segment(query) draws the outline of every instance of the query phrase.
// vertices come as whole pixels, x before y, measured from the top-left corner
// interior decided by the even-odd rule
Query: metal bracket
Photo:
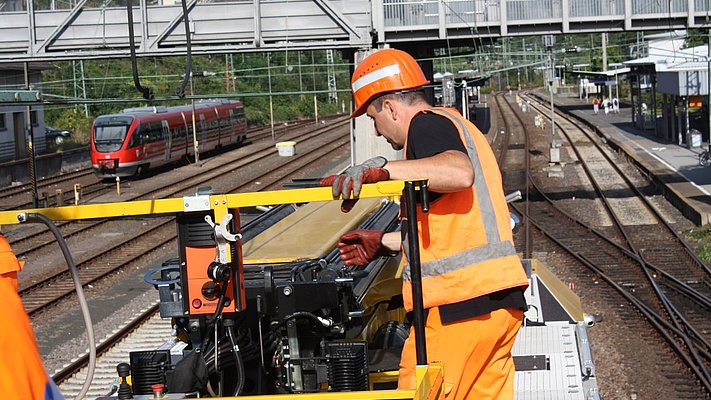
[[[217,242],[215,263],[227,264],[229,260],[227,256],[227,241],[234,242],[242,239],[242,234],[233,234],[227,231],[227,225],[233,218],[232,214],[225,214],[220,223],[219,224],[213,223],[211,215],[206,215],[204,218],[207,223],[214,229],[215,235],[215,241]]]
[[[183,211],[186,212],[207,211],[211,211],[210,200],[210,195],[195,195],[191,196],[183,196]]]

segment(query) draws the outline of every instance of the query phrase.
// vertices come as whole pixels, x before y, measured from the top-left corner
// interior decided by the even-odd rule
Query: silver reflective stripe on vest
[[[444,109],[432,109],[433,113],[441,113],[448,117],[457,126],[464,137],[468,155],[474,169],[475,179],[473,187],[478,201],[480,214],[485,232],[487,244],[436,260],[426,262],[421,265],[423,278],[437,276],[468,267],[487,260],[499,258],[517,254],[514,245],[509,241],[502,241],[489,189],[486,184],[483,168],[477,153],[476,147],[469,131],[459,115]],[[409,263],[403,269],[402,277],[404,281],[410,281],[410,268]]]
[[[475,178],[474,187],[479,206],[479,211],[485,231],[487,243],[496,243],[501,242],[501,237],[499,232],[497,220],[489,190],[486,184],[483,168],[479,159],[475,145],[466,126],[459,116],[445,109],[437,109],[436,111],[446,115],[457,125],[465,138],[467,150],[470,160],[474,169]]]
[[[439,276],[465,268],[488,260],[500,258],[517,254],[515,248],[511,242],[506,241],[504,242],[490,243],[485,245],[470,249],[439,259],[423,263],[421,266],[423,279],[425,278]],[[410,265],[409,264],[404,267],[401,278],[405,281],[411,281]]]

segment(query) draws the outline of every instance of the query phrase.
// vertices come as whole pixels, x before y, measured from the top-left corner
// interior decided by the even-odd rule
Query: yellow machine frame
[[[219,221],[227,214],[229,209],[273,205],[341,200],[333,198],[331,188],[324,187],[230,194],[195,195],[177,198],[111,203],[105,203],[9,211],[0,211],[0,226],[25,223],[27,214],[41,214],[54,221],[63,221],[126,217],[166,215],[213,210],[215,221]],[[444,370],[438,363],[417,366],[417,377],[418,387],[414,390],[385,390],[354,392],[330,392],[326,393],[248,396],[243,397],[267,400],[291,398],[336,399],[403,399],[432,400],[444,398],[443,385]],[[373,184],[363,185],[359,198],[372,198],[381,197],[396,198],[402,195],[405,188],[405,181],[386,181]],[[379,374],[373,374],[376,381]]]

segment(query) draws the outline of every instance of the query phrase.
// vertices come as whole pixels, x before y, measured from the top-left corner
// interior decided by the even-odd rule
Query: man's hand
[[[361,190],[362,184],[373,183],[389,180],[389,172],[383,168],[388,162],[384,157],[378,156],[365,161],[363,164],[356,165],[348,168],[342,174],[329,176],[319,181],[317,186],[331,186],[333,197],[337,197],[342,194],[344,200],[341,207],[342,212],[348,212],[352,209],[356,202]]]
[[[340,252],[340,259],[344,262],[346,266],[365,265],[376,258],[389,255],[391,252],[382,243],[382,238],[385,231],[359,229],[342,235],[337,245]]]

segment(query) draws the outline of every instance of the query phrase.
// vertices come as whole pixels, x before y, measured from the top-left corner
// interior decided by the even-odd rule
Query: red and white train
[[[246,138],[247,125],[242,101],[210,100],[195,102],[193,118],[193,105],[170,107],[160,106],[131,108],[123,110],[116,114],[99,116],[93,123],[91,138],[91,160],[95,174],[101,178],[128,177],[145,173],[148,169],[175,162],[186,156],[193,156],[195,152],[194,140],[198,141],[198,152],[201,154],[222,146],[244,142]],[[193,133],[193,120],[196,128]]]

